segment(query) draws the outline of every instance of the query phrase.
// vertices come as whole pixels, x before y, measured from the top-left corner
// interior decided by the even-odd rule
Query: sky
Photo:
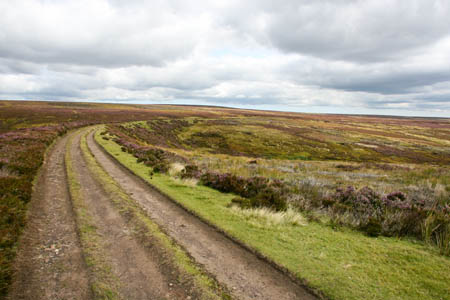
[[[450,117],[450,1],[446,0],[247,0],[184,1],[178,0],[145,1],[135,0],[0,0],[0,99],[9,99],[135,103],[188,104],[216,105],[245,108],[308,112]]]

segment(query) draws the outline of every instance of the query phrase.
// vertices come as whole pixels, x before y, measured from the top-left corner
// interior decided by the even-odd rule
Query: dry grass
[[[186,186],[193,187],[198,185],[199,181],[199,180],[194,178],[190,178],[182,179],[178,177],[175,177],[171,176],[175,183],[180,184]]]
[[[307,225],[306,219],[297,211],[289,207],[286,211],[278,212],[274,211],[264,207],[260,208],[242,209],[236,206],[231,207],[232,212],[240,216],[248,221],[253,224],[259,226],[267,227],[278,226],[290,225],[297,226],[303,226]]]
[[[286,267],[298,277],[307,281],[310,287],[320,290],[330,299],[365,299],[369,294],[371,299],[445,299],[450,290],[447,283],[449,279],[449,259],[439,255],[419,242],[384,237],[371,238],[345,228],[335,228],[316,222],[309,222],[307,226],[289,225],[265,225],[265,223],[287,218],[276,216],[271,212],[267,213],[256,210],[244,210],[228,207],[234,196],[216,191],[200,185],[192,187],[176,183],[173,178],[163,174],[156,174],[150,179],[147,167],[138,163],[132,155],[121,151],[119,146],[111,141],[106,141],[97,136],[97,140],[123,164],[185,206],[276,262]]]
[[[169,168],[168,174],[173,177],[177,176],[184,168],[185,166],[183,164],[176,162],[174,163],[172,163]]]

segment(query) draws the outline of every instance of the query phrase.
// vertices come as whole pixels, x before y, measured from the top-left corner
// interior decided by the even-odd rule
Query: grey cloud
[[[133,1],[103,0],[84,0],[48,1],[30,0],[26,1],[0,1],[0,98],[55,99],[134,102],[183,102],[255,107],[280,107],[286,110],[298,110],[321,106],[321,111],[375,112],[382,110],[411,113],[450,115],[450,2],[442,0],[332,0],[307,1],[303,0],[272,1],[268,0],[187,2],[182,0]]]
[[[0,57],[0,73],[7,74],[34,74],[38,73],[41,69],[40,65],[24,61],[18,60],[12,60]]]
[[[450,71],[447,72],[444,71],[440,72],[418,72],[394,74],[382,74],[385,76],[375,76],[371,77],[370,75],[366,77],[362,73],[360,78],[352,77],[353,81],[345,80],[340,80],[337,77],[334,81],[323,85],[329,88],[341,89],[348,91],[361,91],[385,94],[404,94],[413,93],[421,89],[425,86],[439,82],[445,82],[450,80]]]
[[[65,86],[52,86],[50,87],[46,87],[38,90],[32,91],[17,91],[13,94],[15,99],[33,100],[62,100],[60,101],[66,100],[70,100],[74,101],[83,98],[83,92],[73,87]]]
[[[187,95],[181,99],[199,100],[205,103],[213,103],[217,104],[219,103],[225,105],[237,105],[241,104],[257,106],[260,105],[275,104],[279,102],[278,98],[267,97],[263,98],[252,98],[244,97],[246,98],[228,97],[194,97]]]
[[[131,65],[147,65],[162,66],[168,61],[180,58],[188,54],[193,46],[188,44],[175,46],[164,48],[156,42],[150,42],[153,37],[135,37],[134,40],[143,39],[138,44],[136,48],[129,48],[134,41],[126,38],[108,39],[84,43],[80,48],[60,45],[39,45],[23,40],[13,40],[10,36],[0,40],[0,56],[5,58],[26,60],[42,64],[53,64],[58,63],[108,67],[119,67]],[[29,44],[25,47],[24,48],[24,44]]]
[[[449,35],[450,21],[450,2],[443,0],[423,1],[419,0],[403,1],[359,1],[355,0],[343,1],[328,0],[314,1],[303,1],[294,0],[278,2],[263,1],[263,5],[258,5],[259,1],[243,2],[240,10],[245,12],[246,16],[242,13],[239,18],[224,19],[239,31],[242,30],[259,39],[289,53],[296,53],[334,60],[342,60],[360,62],[371,62],[401,59],[405,55],[410,55],[422,51],[424,47],[440,40]],[[255,28],[255,24],[259,21],[263,23]]]
[[[443,94],[427,95],[423,95],[416,97],[417,101],[418,101],[421,103],[425,103],[428,101],[436,104],[437,105],[443,105],[449,107],[450,107],[450,91],[448,91],[448,93]]]
[[[200,29],[201,24],[189,19],[179,19],[166,11],[160,12],[149,10],[147,14],[145,9],[121,10],[102,1],[93,2],[91,6],[86,7],[83,2],[63,6],[64,2],[37,2],[30,1],[28,6],[20,2],[2,3],[0,9],[0,57],[43,64],[52,64],[56,63],[110,67],[119,67],[131,65],[147,65],[162,66],[167,62],[182,58],[192,52],[199,39],[194,35],[189,35],[192,31]]]
[[[77,100],[84,95],[78,90],[72,88],[68,89],[62,88],[55,88],[53,89],[43,89],[37,92],[27,92],[19,94],[25,99],[36,100],[46,99],[51,100]]]
[[[280,67],[280,75],[299,84],[306,84],[321,87],[348,91],[367,92],[387,95],[394,94],[405,94],[421,92],[428,86],[450,81],[450,64],[446,63],[436,66],[430,66],[426,60],[419,64],[414,66],[410,66],[404,61],[400,61],[394,64],[390,63],[362,64],[335,62],[330,62],[326,60],[302,58],[294,60]]]

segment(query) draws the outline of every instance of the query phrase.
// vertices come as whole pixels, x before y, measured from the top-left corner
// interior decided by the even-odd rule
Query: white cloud
[[[444,0],[376,1],[341,0],[299,1],[238,0],[190,2],[178,0],[163,1],[73,0],[0,1],[0,98],[140,102],[182,102],[296,110],[318,110],[325,112],[389,113],[450,116],[450,3]]]

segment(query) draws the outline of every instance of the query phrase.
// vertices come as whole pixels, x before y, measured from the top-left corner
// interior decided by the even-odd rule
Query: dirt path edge
[[[38,188],[45,180],[46,170],[48,163],[49,157],[54,150],[56,145],[62,138],[68,134],[67,132],[66,135],[59,136],[53,140],[49,146],[45,149],[43,158],[42,163],[39,167],[33,179],[32,183],[32,187],[31,200],[27,204],[25,216],[25,224],[16,245],[16,252],[11,266],[12,272],[12,276],[6,293],[3,297],[3,299],[11,299],[12,290],[18,282],[19,278],[20,266],[21,262],[19,261],[21,253],[26,251],[27,244],[26,240],[27,238],[26,234],[30,229],[27,227],[31,226],[29,221],[32,217],[33,211],[33,207],[42,197],[41,192]],[[0,299],[2,299],[1,295]]]
[[[264,262],[267,263],[285,275],[296,284],[302,287],[311,294],[319,299],[326,300],[330,300],[322,292],[309,286],[307,280],[298,278],[289,270],[285,267],[279,264],[260,252],[227,232],[213,223],[201,216],[196,212],[177,201],[170,196],[148,182],[135,173],[133,170],[122,164],[95,139],[94,134],[100,129],[96,128],[90,136],[93,139],[94,143],[98,145],[102,152],[112,159],[119,167],[127,173],[133,176],[153,190],[160,194],[188,213],[195,217],[208,226],[223,235],[237,245],[253,254],[254,255]]]
[[[87,144],[87,139],[93,130],[81,134],[79,145],[84,160],[95,180],[104,193],[110,197],[111,204],[115,207],[127,223],[128,227],[134,231],[133,235],[135,239],[146,251],[151,250],[155,258],[161,262],[161,272],[170,283],[178,282],[180,288],[191,294],[187,299],[231,299],[228,291],[226,287],[220,284],[214,276],[197,263],[193,257],[155,222],[148,217],[143,209],[136,203],[129,196],[114,180],[112,177],[108,178],[107,172],[96,160],[95,156]],[[175,256],[186,256],[189,267],[198,269],[193,273],[188,271],[182,266],[177,264]],[[207,286],[198,282],[203,275],[208,278]],[[145,221],[140,215],[146,215]],[[86,143],[85,149],[83,149],[83,143]],[[105,172],[104,177],[98,177]],[[121,200],[113,200],[114,197]],[[93,162],[89,162],[92,158]]]
[[[29,277],[30,269],[23,269],[32,261],[37,259],[33,255],[38,251],[36,246],[45,247],[45,244],[35,243],[41,237],[41,232],[45,233],[45,229],[38,223],[39,227],[35,227],[34,221],[41,213],[37,214],[36,209],[48,202],[44,183],[51,180],[50,164],[54,163],[51,157],[58,148],[62,147],[62,158],[59,162],[64,178],[65,185],[60,191],[65,191],[67,214],[70,218],[69,222],[73,222],[73,233],[75,240],[75,245],[80,251],[76,254],[79,258],[79,266],[85,279],[85,285],[74,288],[78,291],[82,291],[81,299],[92,299],[92,292],[90,288],[90,279],[86,271],[87,267],[85,261],[84,254],[80,246],[80,237],[75,217],[75,213],[68,185],[64,153],[67,141],[78,129],[73,129],[60,136],[56,137],[46,149],[44,153],[43,161],[32,181],[32,196],[31,200],[28,204],[26,215],[26,224],[18,242],[17,250],[17,254],[13,264],[13,274],[12,281],[5,299],[41,299],[46,296],[42,295],[43,290],[35,290],[30,294],[23,294],[24,288],[29,288],[28,284],[36,285],[33,275]],[[42,263],[43,258],[38,257],[38,263]],[[59,293],[66,288],[59,288]],[[63,297],[68,296],[72,297],[75,295],[65,295]],[[48,240],[40,240],[40,242],[44,242]],[[52,242],[57,244],[58,240]],[[65,261],[66,257],[61,259]],[[32,237],[28,236],[32,233]],[[60,143],[65,143],[61,146]]]

